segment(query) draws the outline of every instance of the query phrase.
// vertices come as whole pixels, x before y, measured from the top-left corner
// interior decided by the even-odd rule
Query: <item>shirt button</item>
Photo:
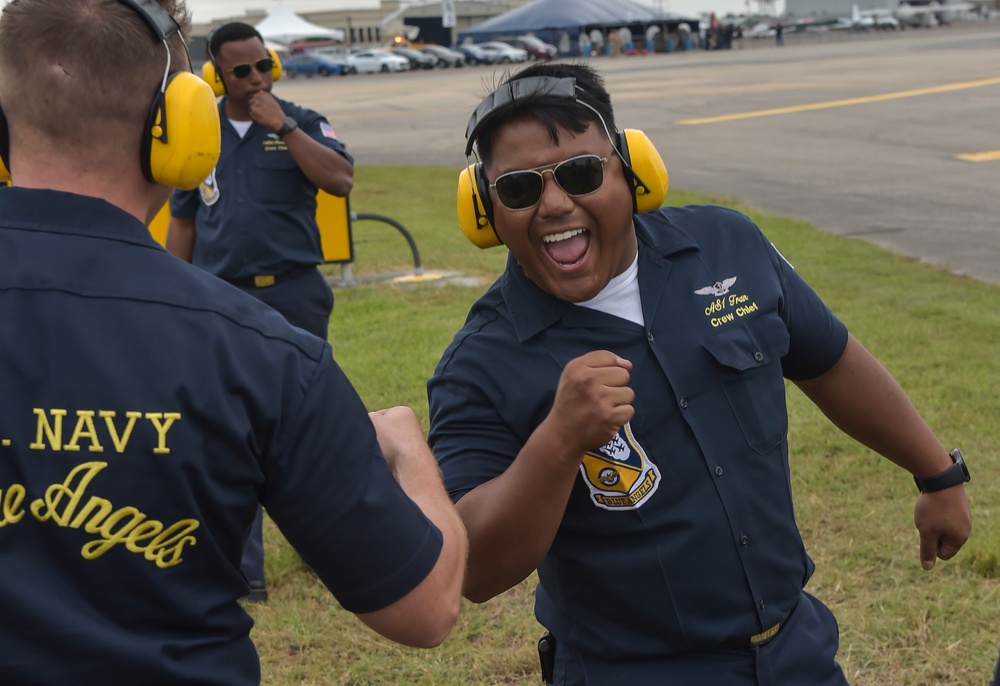
[[[681,409],[685,409],[685,411],[688,407],[688,402],[685,398],[681,398],[679,401],[679,405]]]
[[[739,539],[740,543],[742,546],[746,546],[748,543],[748,537],[744,534],[742,534]]]
[[[716,475],[721,477],[723,475],[724,471],[722,467],[718,465],[715,469],[715,471]]]
[[[765,359],[764,358],[763,354],[759,351],[758,351],[754,353],[754,358],[757,362],[761,362]]]
[[[647,335],[647,339],[649,343],[653,343],[654,341],[654,336],[652,332],[648,332]]]
[[[765,603],[763,599],[759,601],[759,606],[761,611],[764,611],[765,609]]]

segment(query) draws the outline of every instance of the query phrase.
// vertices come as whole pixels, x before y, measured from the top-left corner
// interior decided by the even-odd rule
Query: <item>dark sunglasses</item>
[[[249,63],[243,63],[235,65],[227,71],[239,79],[243,79],[249,76],[251,72],[251,68],[255,67],[259,73],[263,74],[270,73],[274,65],[273,59],[269,57],[257,61],[252,65]]]
[[[501,175],[489,187],[495,189],[499,200],[509,210],[515,211],[529,209],[537,205],[540,201],[544,186],[544,173],[552,173],[556,183],[568,196],[577,197],[586,196],[597,191],[604,182],[604,166],[614,153],[602,158],[595,154],[584,154],[567,159],[553,166],[549,165],[526,170],[511,171]]]

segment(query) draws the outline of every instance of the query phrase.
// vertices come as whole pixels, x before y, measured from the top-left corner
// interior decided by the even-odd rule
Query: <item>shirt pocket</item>
[[[302,184],[302,176],[297,164],[288,150],[266,150],[258,153],[254,160],[253,176],[250,185],[257,200],[264,203],[291,203],[295,198],[296,189]]]
[[[789,333],[778,314],[769,313],[755,318],[741,320],[741,324],[716,333],[702,345],[720,366],[722,386],[727,399],[749,446],[759,453],[765,453],[777,446],[787,433],[787,414],[784,382],[780,360],[789,350]]]

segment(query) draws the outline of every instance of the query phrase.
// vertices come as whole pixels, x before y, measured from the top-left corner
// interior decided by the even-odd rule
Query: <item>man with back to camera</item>
[[[316,189],[345,198],[353,187],[353,161],[323,115],[272,96],[273,74],[280,74],[276,59],[254,27],[237,21],[219,26],[209,37],[206,76],[217,93],[225,93],[219,105],[222,124],[222,152],[217,166],[197,190],[177,190],[171,201],[171,216],[166,243],[168,251],[229,282],[274,308],[293,324],[326,340],[334,300],[332,289],[316,266],[324,261],[316,218]],[[242,567],[251,585],[250,601],[267,600],[264,569],[263,514],[260,510],[248,540]]]
[[[482,603],[538,572],[535,615],[549,633],[540,645],[546,682],[563,686],[624,684],[630,686],[841,686],[847,682],[836,660],[839,630],[831,611],[803,589],[814,568],[794,521],[789,473],[784,378],[791,379],[843,431],[919,477],[915,517],[922,566],[955,556],[971,531],[964,461],[939,443],[890,374],[859,344],[747,217],[722,207],[660,208],[668,184],[661,158],[641,131],[617,132],[609,95],[595,70],[583,65],[546,63],[518,71],[479,104],[467,127],[467,156],[475,146],[479,161],[459,176],[459,225],[480,248],[503,242],[509,250],[506,271],[476,303],[428,383],[432,447],[471,539],[464,594]]]
[[[0,355],[4,362],[0,430],[0,681],[11,684],[132,686],[162,684],[253,686],[261,681],[259,659],[249,634],[253,621],[238,601],[248,591],[239,560],[259,502],[266,506],[277,525],[340,603],[375,631],[405,645],[429,647],[444,640],[459,614],[467,539],[412,410],[403,406],[368,414],[324,341],[291,325],[271,308],[161,249],[145,226],[167,200],[172,186],[196,187],[219,154],[219,119],[212,91],[190,68],[180,29],[189,19],[183,2],[144,0],[20,0],[4,6],[0,24],[0,181],[11,171],[13,187],[0,186]]]

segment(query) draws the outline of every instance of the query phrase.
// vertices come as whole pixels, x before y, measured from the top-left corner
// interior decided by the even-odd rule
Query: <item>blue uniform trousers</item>
[[[553,686],[704,686],[709,683],[731,686],[847,686],[847,680],[835,659],[839,642],[839,632],[836,621],[829,609],[804,591],[802,598],[773,640],[758,648],[714,650],[646,660],[613,661],[590,655],[583,655],[559,643],[556,648]]]
[[[334,305],[334,298],[332,288],[318,269],[307,269],[287,279],[278,279],[273,286],[258,287],[241,283],[234,284],[240,289],[267,304],[280,313],[292,324],[327,341],[329,321]],[[264,581],[263,510],[259,507],[241,559],[241,570],[248,581]]]

